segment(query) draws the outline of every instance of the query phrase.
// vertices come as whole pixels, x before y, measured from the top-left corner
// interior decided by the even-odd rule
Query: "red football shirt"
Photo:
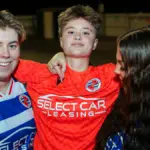
[[[115,75],[113,71],[115,66],[112,64],[106,64],[98,67],[90,66],[86,71],[82,72],[76,72],[72,70],[68,67],[67,68],[63,82],[57,85],[57,76],[50,73],[46,65],[30,61],[20,60],[20,62],[17,71],[16,69],[15,77],[19,80],[27,83],[27,89],[32,99],[34,114],[37,128],[37,132],[34,143],[34,149],[37,150],[92,150],[94,146],[95,140],[96,135],[106,117],[110,111],[112,106],[118,95],[120,87]]]

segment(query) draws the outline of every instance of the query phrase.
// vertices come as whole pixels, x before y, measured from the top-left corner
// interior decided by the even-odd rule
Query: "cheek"
[[[19,59],[20,55],[20,50],[19,49],[17,50],[13,50],[10,52],[11,56],[11,58],[15,60],[18,59]]]
[[[120,65],[117,63],[114,71],[116,74],[120,74]]]
[[[69,47],[69,42],[68,41],[64,41],[63,45],[63,49],[65,49]]]
[[[83,40],[83,41],[92,43],[93,41],[93,39],[89,37],[85,37],[81,39]]]
[[[87,40],[86,38],[87,45],[90,45],[88,46],[93,47],[95,42],[95,38],[93,41],[93,38],[88,38]]]
[[[121,71],[120,75],[123,80],[125,76],[125,72],[123,71]]]
[[[70,43],[72,39],[68,37],[65,37],[63,41],[63,45],[66,46],[68,46]]]
[[[83,44],[84,42],[84,46],[87,48],[92,48],[93,46],[93,45],[92,41],[87,39],[83,39],[82,42]]]

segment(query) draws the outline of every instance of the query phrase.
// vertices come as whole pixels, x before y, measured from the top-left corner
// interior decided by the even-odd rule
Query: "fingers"
[[[63,62],[63,60],[59,65],[61,66],[61,70],[63,74],[63,76],[66,70],[66,61]]]
[[[48,67],[51,73],[56,74],[58,74],[61,80],[64,78],[64,74],[66,70],[66,60],[65,56],[63,52],[58,52],[60,53],[55,54],[52,58],[48,63]]]
[[[55,66],[55,68],[54,66],[55,70],[57,73],[59,77],[61,82],[63,81],[64,77],[64,73],[62,73],[62,71],[61,66]]]
[[[48,64],[49,71],[54,74],[58,74],[57,73],[55,69],[55,67],[50,61]],[[57,65],[56,64],[56,66],[57,66]]]
[[[57,74],[56,70],[54,69],[56,68],[50,68],[48,65],[49,71],[53,74]]]
[[[62,72],[62,67],[58,65],[55,65],[55,66],[50,63],[49,63],[48,67],[51,73],[55,74],[59,74],[57,75],[59,76],[61,83],[64,78],[64,72]]]

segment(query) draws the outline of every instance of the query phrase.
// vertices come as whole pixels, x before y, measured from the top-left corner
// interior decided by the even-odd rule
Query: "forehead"
[[[68,22],[65,27],[66,28],[70,27],[77,28],[87,28],[88,30],[88,28],[92,30],[94,30],[94,28],[92,24],[88,21],[82,18],[76,18],[78,19],[73,19]]]
[[[7,42],[14,41],[18,41],[18,36],[17,32],[13,29],[6,27],[8,28],[2,29],[0,29],[0,42]]]

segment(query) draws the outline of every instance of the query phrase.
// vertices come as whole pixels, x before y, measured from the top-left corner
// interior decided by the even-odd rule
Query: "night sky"
[[[144,0],[137,2],[137,0],[98,0],[58,0],[58,2],[55,1],[57,0],[20,0],[22,1],[16,0],[12,0],[14,1],[9,1],[9,4],[8,1],[4,2],[3,7],[0,7],[1,11],[3,9],[7,9],[11,12],[16,15],[29,15],[36,14],[36,11],[40,10],[41,8],[56,7],[68,7],[72,6],[76,4],[87,4],[91,6],[96,10],[97,10],[97,7],[100,2],[104,4],[105,8],[105,13],[118,13],[141,12],[150,12],[150,5],[148,4],[148,0]]]

